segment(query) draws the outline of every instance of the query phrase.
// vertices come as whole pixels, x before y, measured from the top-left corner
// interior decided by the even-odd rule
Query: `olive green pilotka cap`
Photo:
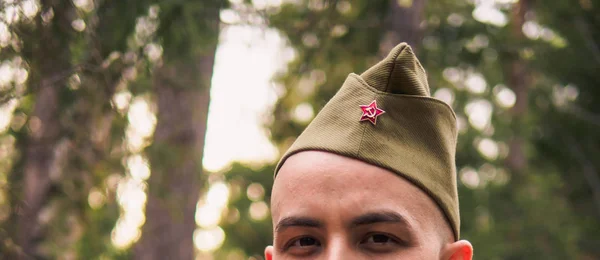
[[[312,150],[324,151],[356,159],[391,171],[408,180],[431,196],[446,215],[457,241],[459,237],[460,223],[456,176],[455,155],[457,135],[456,118],[452,109],[445,103],[431,97],[425,71],[409,46],[404,42],[394,48],[386,58],[360,75],[351,73],[335,96],[329,101],[293,144],[280,160],[275,171],[275,175],[290,156],[303,151]]]

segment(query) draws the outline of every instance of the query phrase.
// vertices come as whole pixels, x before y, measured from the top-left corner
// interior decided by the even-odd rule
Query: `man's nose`
[[[326,249],[327,251],[327,260],[349,260],[358,259],[358,256],[354,255],[356,252],[351,246],[351,244],[342,237],[337,237],[339,238],[334,238]]]

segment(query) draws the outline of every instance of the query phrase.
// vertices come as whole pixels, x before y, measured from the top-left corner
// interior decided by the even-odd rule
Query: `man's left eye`
[[[393,238],[387,235],[383,234],[372,234],[367,237],[360,242],[360,244],[382,245],[386,245],[392,243],[393,243],[397,244],[398,242]]]

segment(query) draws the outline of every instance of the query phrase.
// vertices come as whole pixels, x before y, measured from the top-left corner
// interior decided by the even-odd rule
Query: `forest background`
[[[600,40],[600,0],[351,0],[135,0],[0,0],[0,259],[262,259],[263,247],[271,243],[269,201],[274,162],[338,89],[349,72],[361,73],[384,56],[398,42],[409,42],[427,70],[433,96],[451,105],[457,114],[459,133],[457,161],[462,229],[461,235],[473,243],[476,259],[600,259]]]

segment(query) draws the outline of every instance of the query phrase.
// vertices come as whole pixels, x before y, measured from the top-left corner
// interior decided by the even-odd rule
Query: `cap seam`
[[[396,60],[400,54],[401,53],[403,52],[407,45],[405,45],[396,53],[391,61],[392,65],[391,71],[388,76],[387,83],[384,91],[387,92],[389,89],[390,83],[394,70],[396,66]]]

